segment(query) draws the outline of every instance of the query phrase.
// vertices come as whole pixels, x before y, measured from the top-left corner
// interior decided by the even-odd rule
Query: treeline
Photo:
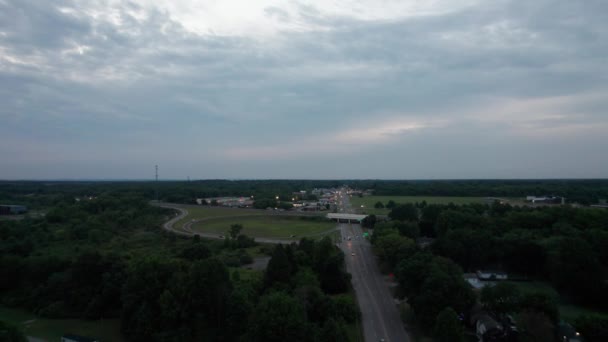
[[[608,199],[608,180],[436,180],[430,181],[380,180],[210,180],[188,181],[64,181],[0,181],[0,203],[9,203],[24,204],[36,208],[53,205],[67,198],[97,195],[110,191],[124,193],[137,193],[150,200],[158,198],[163,201],[182,203],[194,203],[194,199],[224,196],[253,196],[257,199],[274,199],[278,195],[281,201],[290,201],[294,192],[302,190],[310,191],[315,188],[334,188],[346,185],[354,189],[370,189],[376,195],[429,196],[458,196],[523,197],[529,195],[541,196],[546,195],[563,196],[571,203],[591,204],[597,203],[599,199]]]
[[[282,201],[290,201],[293,192],[323,187],[328,188],[341,186],[350,183],[345,181],[283,180],[244,180],[240,181],[222,180],[203,180],[199,181],[48,181],[0,181],[0,203],[23,204],[35,208],[54,205],[64,200],[77,197],[94,196],[109,192],[118,193],[136,193],[150,200],[158,198],[162,201],[193,204],[196,198],[203,198],[227,196],[253,196],[257,199],[274,199],[278,195]]]
[[[510,197],[541,196],[548,195],[565,197],[568,202],[574,202],[584,204],[598,203],[598,199],[608,199],[608,179],[590,180],[581,180],[570,179],[566,180],[445,180],[423,181],[376,181],[366,186],[374,190],[374,194],[388,196],[392,195],[415,196],[463,196],[492,197]]]
[[[548,281],[572,302],[604,311],[608,306],[608,210],[564,207],[521,208],[497,203],[491,205],[472,204],[463,206],[414,204],[398,205],[388,214],[392,221],[375,224],[372,240],[376,252],[385,268],[393,271],[399,282],[402,293],[407,298],[420,325],[430,332],[436,324],[447,324],[437,320],[442,310],[448,306],[464,318],[477,301],[498,314],[518,313],[523,327],[533,337],[545,334],[552,329],[538,331],[531,322],[536,321],[554,328],[558,322],[557,299],[542,293],[522,294],[507,285],[487,290],[477,299],[463,279],[463,270],[470,272],[482,269],[504,270],[513,278]],[[582,317],[574,324],[604,338],[587,338],[592,341],[606,340],[607,333],[598,333],[607,322],[597,317]],[[434,237],[434,241],[428,248],[422,249],[414,242],[421,237]],[[371,225],[374,220],[369,218],[364,224]],[[443,320],[450,315],[443,313]]]

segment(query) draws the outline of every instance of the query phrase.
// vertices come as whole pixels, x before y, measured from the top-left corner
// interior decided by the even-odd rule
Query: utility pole
[[[156,202],[159,203],[158,192],[158,165],[155,165],[155,194]]]

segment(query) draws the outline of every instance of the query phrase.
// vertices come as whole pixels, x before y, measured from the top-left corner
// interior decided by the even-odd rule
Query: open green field
[[[174,227],[181,227],[184,223],[188,221],[206,218],[217,217],[244,216],[243,215],[253,216],[260,215],[268,215],[268,213],[264,211],[253,210],[249,209],[228,208],[220,207],[215,207],[201,206],[199,207],[189,206],[183,208],[188,211],[188,215],[175,223]]]
[[[330,231],[336,227],[335,223],[328,221],[323,221],[313,220],[297,217],[259,215],[255,216],[233,217],[228,217],[212,218],[192,224],[192,230],[196,232],[207,233],[222,235],[228,235],[231,224],[239,224],[243,225],[242,233],[251,237],[278,238],[289,238],[293,235],[298,238],[308,236],[319,236],[326,232]]]
[[[50,342],[59,341],[63,334],[68,333],[97,338],[101,341],[114,341],[121,342],[126,341],[120,332],[120,321],[117,319],[112,319],[93,321],[74,319],[51,319],[39,318],[23,310],[0,307],[0,320],[11,323],[16,326],[28,336],[45,340]]]
[[[453,203],[459,205],[474,203],[485,203],[486,199],[485,197],[460,197],[438,196],[370,196],[358,197],[354,196],[350,199],[352,207],[360,212],[364,212],[367,214],[386,215],[391,210],[387,209],[377,209],[373,206],[379,201],[386,205],[391,200],[398,204],[413,203],[425,201],[429,204],[446,204]]]

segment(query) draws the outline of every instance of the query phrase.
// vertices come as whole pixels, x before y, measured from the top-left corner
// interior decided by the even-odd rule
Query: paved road
[[[174,226],[175,223],[188,215],[187,206],[178,205],[169,203],[162,203],[158,205],[164,208],[170,208],[180,211],[179,215],[171,219],[162,225],[164,229],[183,236],[191,236],[198,235],[204,238],[219,239],[223,239],[222,235],[220,235],[213,233],[196,232],[192,230],[191,226],[195,223],[206,220],[207,218],[193,220],[184,224],[181,228],[181,230],[176,229]],[[289,244],[294,242],[298,243],[300,238],[296,239],[280,239],[262,238],[256,237],[255,241],[260,243],[283,244]],[[308,235],[308,238],[318,236],[325,235],[330,232],[336,230],[336,228],[324,232]],[[278,215],[293,216],[293,214],[275,214]],[[248,217],[253,216],[250,214],[248,215],[240,215],[243,217]],[[229,215],[228,217],[238,217],[240,216]],[[244,210],[242,209],[227,209],[230,210]],[[215,219],[219,217],[212,217],[211,219]]]
[[[371,245],[366,239],[362,238],[363,231],[359,224],[342,223],[338,225],[343,238],[341,248],[344,252],[348,272],[352,274],[352,282],[362,314],[362,319],[365,341],[369,342],[381,340],[395,342],[407,342],[411,340],[405,330],[398,311],[397,305],[390,292],[384,277],[380,272],[375,256],[372,252]],[[339,212],[347,213],[351,211],[348,196],[343,194],[339,202]],[[351,237],[350,242],[347,237]]]

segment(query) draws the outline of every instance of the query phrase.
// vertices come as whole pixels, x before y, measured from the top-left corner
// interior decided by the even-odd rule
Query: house
[[[511,317],[503,315],[502,320],[485,311],[479,306],[474,314],[470,315],[470,323],[480,341],[486,342],[490,341],[495,342],[503,342],[518,341],[518,334],[517,329]]]
[[[27,207],[20,205],[0,205],[0,215],[14,215],[23,214],[27,212],[28,211]]]
[[[478,279],[483,280],[506,280],[508,279],[508,275],[506,273],[493,271],[484,271],[478,270],[476,273]]]
[[[480,290],[485,286],[492,286],[495,284],[492,282],[486,282],[482,281],[473,273],[464,273],[463,278],[472,286],[474,290]]]
[[[428,247],[433,243],[435,239],[433,238],[425,237],[421,237],[417,239],[416,238],[416,242],[419,247],[423,249]]]
[[[61,338],[60,342],[99,342],[99,340],[94,338],[81,336],[73,334],[64,334]]]
[[[477,317],[475,321],[476,333],[481,336],[483,341],[490,341],[501,340],[504,335],[504,330],[502,326],[495,320],[487,314],[482,314]]]

